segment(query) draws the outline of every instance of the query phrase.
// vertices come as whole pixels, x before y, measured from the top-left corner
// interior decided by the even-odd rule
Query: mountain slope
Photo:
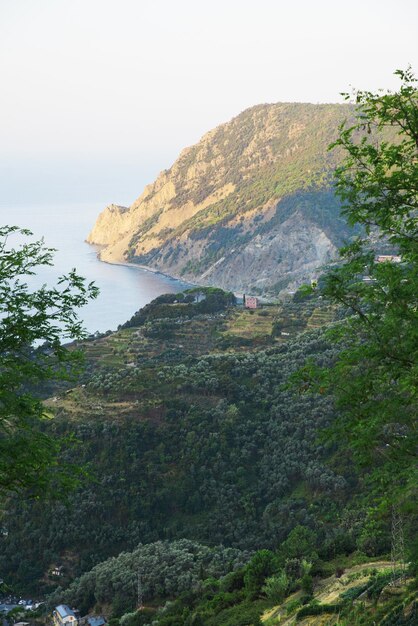
[[[303,365],[306,356],[320,354],[324,361],[334,356],[321,331],[312,329],[313,308],[326,311],[325,304],[308,302],[297,307],[305,313],[296,326],[297,310],[270,306],[255,312],[227,305],[228,293],[221,301],[216,291],[199,302],[189,302],[186,296],[167,294],[150,303],[118,331],[83,343],[86,355],[86,371],[81,384],[71,389],[53,391],[45,409],[56,418],[47,423],[56,434],[74,436],[79,444],[64,452],[64,458],[87,468],[90,477],[69,497],[68,508],[60,502],[23,502],[19,496],[10,500],[0,523],[8,532],[0,538],[0,570],[10,586],[33,591],[39,585],[53,584],[47,574],[52,565],[62,564],[69,580],[103,560],[143,543],[186,538],[208,545],[217,544],[244,550],[276,546],[297,523],[305,523],[332,537],[334,521],[350,495],[354,477],[343,450],[333,468],[325,465],[331,450],[317,443],[317,429],[333,420],[332,405],[326,397],[295,393],[285,387],[291,373]],[[272,337],[273,326],[278,312],[285,335]],[[305,327],[313,331],[297,336]]]
[[[154,183],[147,186],[142,194],[129,208],[112,205],[106,208],[99,217],[87,241],[104,246],[100,254],[102,260],[110,262],[130,261],[151,266],[161,271],[202,284],[211,284],[238,291],[253,290],[261,293],[274,292],[298,284],[315,274],[316,269],[331,259],[348,231],[339,213],[339,204],[331,189],[332,172],[339,160],[339,152],[326,150],[336,135],[339,124],[353,112],[349,105],[280,104],[257,105],[206,134],[197,144],[184,150],[170,169],[162,172]]]

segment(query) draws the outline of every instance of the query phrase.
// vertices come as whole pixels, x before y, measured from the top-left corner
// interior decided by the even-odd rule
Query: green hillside
[[[314,522],[314,510],[308,511],[305,494],[317,494],[333,511],[335,494],[344,501],[347,497],[347,481],[343,467],[333,470],[323,465],[328,452],[314,442],[317,428],[333,418],[329,401],[322,398],[299,397],[284,387],[289,374],[302,364],[307,353],[333,354],[318,331],[290,342],[271,336],[277,308],[268,308],[252,313],[216,302],[211,312],[202,312],[202,305],[208,306],[208,299],[198,304],[168,304],[172,297],[162,297],[118,332],[85,343],[88,368],[83,384],[65,392],[59,391],[47,402],[48,410],[56,416],[52,426],[58,434],[74,433],[80,443],[67,453],[88,466],[92,478],[72,498],[69,510],[62,504],[52,505],[46,517],[44,504],[11,505],[4,522],[10,534],[1,541],[1,568],[13,583],[30,584],[43,577],[51,563],[67,559],[70,572],[81,572],[108,556],[142,542],[185,537],[211,544],[221,544],[247,549],[276,544],[298,522],[311,520],[326,533],[327,521]],[[246,317],[251,325],[254,319],[261,319],[263,332],[240,333],[239,326]],[[41,546],[35,539],[40,533],[45,538]],[[295,488],[301,495],[292,495]]]
[[[322,558],[359,549],[372,556],[389,550],[389,520],[383,516],[376,527],[369,524],[361,495],[365,477],[355,472],[347,449],[317,441],[318,431],[333,420],[334,410],[329,399],[320,395],[301,395],[288,387],[289,376],[310,356],[321,355],[322,362],[331,362],[335,353],[319,325],[337,318],[339,313],[319,300],[293,301],[252,311],[230,304],[232,295],[209,289],[201,302],[192,302],[194,295],[162,295],[116,332],[85,342],[87,371],[79,387],[58,390],[47,402],[48,411],[55,415],[52,426],[57,434],[74,434],[79,442],[67,451],[67,460],[74,459],[87,467],[91,477],[67,502],[45,505],[10,500],[2,521],[8,532],[1,540],[0,568],[11,587],[36,593],[52,590],[56,582],[47,575],[53,563],[63,563],[66,583],[108,557],[150,542],[188,539],[207,546],[225,546],[244,551],[278,547],[298,524],[310,529]]]

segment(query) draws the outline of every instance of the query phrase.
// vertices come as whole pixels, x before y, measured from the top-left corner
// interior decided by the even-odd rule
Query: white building
[[[378,255],[376,258],[376,262],[380,263],[389,262],[396,263],[400,263],[403,261],[402,260],[401,256],[397,255]]]

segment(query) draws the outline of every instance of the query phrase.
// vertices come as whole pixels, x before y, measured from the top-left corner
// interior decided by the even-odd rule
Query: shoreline
[[[100,256],[100,250],[106,248],[106,246],[102,246],[99,244],[91,243],[86,240],[84,241],[90,246],[97,249],[97,258],[100,262],[111,265],[116,265],[124,267],[128,267],[148,272],[162,276],[168,279],[186,284],[192,287],[197,287],[201,285],[180,278],[166,273],[152,267],[134,263],[130,262],[118,261],[111,261],[103,260]]]
[[[98,260],[103,263],[128,267],[145,271],[160,275],[173,281],[181,282],[181,283],[189,285],[192,287],[202,287],[206,286],[197,283],[193,283],[187,280],[182,279],[165,273],[161,271],[148,266],[128,262],[114,261],[112,262],[103,260],[97,255]],[[238,298],[242,298],[244,294],[232,291],[233,294]],[[260,301],[263,297],[259,297]],[[91,245],[98,245],[96,244],[88,244]]]
[[[193,282],[171,275],[149,266],[125,261],[108,261],[100,258],[100,251],[106,248],[108,246],[94,243],[84,240],[86,244],[96,249],[96,256],[99,261],[106,264],[127,267],[148,272],[162,276],[172,281],[176,281],[190,286],[191,287],[200,287],[209,286]],[[243,293],[232,291],[237,298],[242,298]],[[263,299],[261,295],[259,299]]]

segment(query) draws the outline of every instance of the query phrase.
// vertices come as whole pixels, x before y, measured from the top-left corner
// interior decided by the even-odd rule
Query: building
[[[397,255],[378,255],[376,258],[376,262],[381,263],[385,262],[400,263],[402,259],[401,260],[401,256]]]
[[[103,626],[107,623],[106,622],[105,618],[101,616],[93,616],[87,618],[87,622],[88,626]]]
[[[52,576],[59,577],[63,577],[64,575],[64,568],[61,564],[61,566],[53,566],[50,571],[50,575]]]
[[[53,612],[53,620],[54,626],[78,626],[79,619],[78,618],[75,611],[71,609],[66,605],[61,604],[57,606]]]
[[[244,307],[250,309],[254,309],[258,308],[258,298],[254,296],[249,296],[244,294],[243,301]]]

